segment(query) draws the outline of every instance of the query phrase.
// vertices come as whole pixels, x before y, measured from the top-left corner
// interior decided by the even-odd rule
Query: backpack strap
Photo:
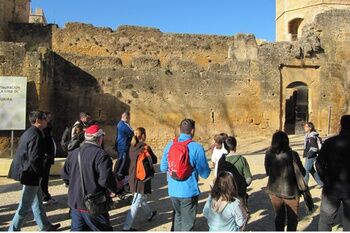
[[[193,141],[191,138],[185,141],[180,142],[178,141],[178,137],[176,137],[173,139],[173,143],[184,143],[187,147],[189,143]]]

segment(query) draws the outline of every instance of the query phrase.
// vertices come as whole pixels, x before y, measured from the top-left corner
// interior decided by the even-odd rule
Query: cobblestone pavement
[[[249,211],[252,213],[245,231],[274,231],[274,216],[272,207],[268,196],[263,189],[266,186],[267,180],[264,169],[264,152],[270,142],[270,138],[261,138],[251,139],[238,139],[238,151],[246,156],[252,172],[254,176],[253,182],[249,189]],[[153,192],[149,197],[149,201],[151,208],[159,212],[151,223],[146,222],[142,211],[139,211],[133,227],[143,231],[169,231],[171,226],[172,209],[170,200],[167,194],[167,185],[165,173],[158,173],[153,180]],[[9,179],[2,177],[0,180],[0,231],[6,231],[17,207],[21,189],[21,185]],[[70,231],[70,220],[68,215],[67,198],[67,188],[64,187],[62,180],[58,177],[50,177],[50,191],[52,195],[59,203],[45,207],[50,220],[54,223],[61,223],[63,231]],[[298,231],[316,231],[319,217],[320,195],[322,190],[315,188],[315,182],[311,177],[310,182],[311,191],[317,210],[311,214],[306,214],[306,210],[302,198],[300,205]],[[198,231],[207,231],[208,229],[205,218],[203,217],[202,212],[205,202],[209,192],[209,185],[213,179],[213,173],[207,180],[201,179],[199,182],[202,193],[199,199],[199,205],[195,230]],[[118,208],[110,212],[111,220],[114,230],[121,231],[127,212],[129,208],[127,200],[119,200]],[[24,231],[34,231],[38,230],[33,218],[32,214],[29,214],[22,229]],[[290,136],[291,145],[294,150],[301,152],[303,143],[301,136]]]

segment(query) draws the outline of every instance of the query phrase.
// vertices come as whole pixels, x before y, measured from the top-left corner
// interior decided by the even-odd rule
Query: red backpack
[[[168,155],[168,171],[170,176],[174,179],[178,181],[183,181],[187,179],[191,174],[193,170],[193,168],[190,163],[190,160],[188,146],[189,143],[192,142],[192,139],[189,139],[183,142],[179,142],[177,137],[175,138],[171,147],[170,148]]]

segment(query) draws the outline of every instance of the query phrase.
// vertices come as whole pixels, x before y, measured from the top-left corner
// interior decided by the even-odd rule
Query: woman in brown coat
[[[145,129],[140,127],[135,130],[135,135],[132,139],[130,148],[129,153],[130,158],[129,177],[129,182],[130,190],[133,194],[133,199],[130,211],[128,212],[126,220],[123,227],[123,231],[133,231],[132,225],[135,217],[140,206],[145,213],[148,222],[151,222],[153,217],[156,215],[157,211],[152,211],[147,203],[146,194],[151,194],[151,179],[140,180],[140,179],[136,177],[137,167],[137,161],[139,156],[143,153],[149,154],[151,160],[149,165],[153,168],[153,164],[157,164],[157,158],[154,154],[151,148],[145,143],[146,137],[146,133]]]

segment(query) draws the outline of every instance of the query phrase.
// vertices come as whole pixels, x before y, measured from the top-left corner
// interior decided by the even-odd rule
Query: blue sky
[[[88,23],[98,26],[110,27],[114,30],[120,25],[133,25],[153,27],[159,28],[163,32],[206,34],[229,35],[233,35],[237,33],[251,33],[255,34],[257,38],[265,39],[271,41],[275,41],[275,0],[172,0],[76,0],[31,0],[31,8],[43,8],[49,23],[56,23],[62,28],[66,22],[81,22]]]

